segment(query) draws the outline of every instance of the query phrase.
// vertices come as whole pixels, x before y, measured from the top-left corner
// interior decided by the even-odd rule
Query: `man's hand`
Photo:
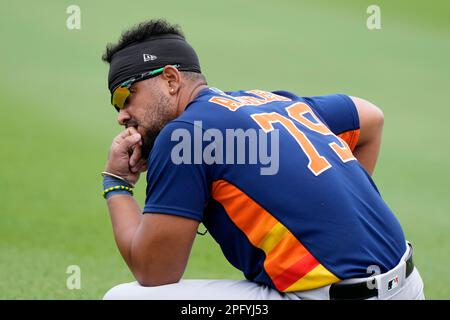
[[[141,172],[147,171],[147,160],[142,158],[141,147],[142,143],[141,136],[134,127],[129,127],[114,138],[110,150],[106,167],[106,171],[122,177],[134,184],[138,181]]]

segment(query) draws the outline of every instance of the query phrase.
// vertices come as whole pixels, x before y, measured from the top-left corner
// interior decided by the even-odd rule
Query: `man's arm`
[[[143,216],[140,224],[137,229],[132,241],[131,248],[131,258],[133,269],[133,273],[140,284],[146,286],[154,286],[178,282],[181,278],[184,272],[197,231],[199,223],[195,220],[173,215],[148,213]]]
[[[384,116],[381,110],[373,104],[363,99],[356,97],[350,97],[353,101],[357,109],[359,117],[360,127],[360,133],[358,141],[353,153],[356,158],[369,174],[372,175],[374,171],[376,164],[381,144],[383,126],[384,122]]]
[[[144,214],[132,195],[114,194],[108,198],[107,203],[111,218],[115,239],[120,252],[135,277],[142,286],[154,286],[178,282],[184,272],[199,222],[194,220],[175,216],[160,214]],[[137,182],[141,172],[145,171],[145,161],[135,159],[140,159],[140,138],[134,128],[129,128],[114,139],[106,167],[106,171],[122,177],[133,183]]]
[[[163,214],[142,214],[138,204],[132,196],[124,195],[114,195],[107,200],[116,242],[120,252],[130,269],[139,283],[144,286],[154,286],[178,282],[182,276],[186,266],[199,223],[194,220],[181,217]]]

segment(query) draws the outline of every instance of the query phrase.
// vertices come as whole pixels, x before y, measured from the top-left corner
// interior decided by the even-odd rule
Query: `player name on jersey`
[[[292,101],[291,99],[269,92],[264,91],[260,90],[250,90],[246,93],[250,93],[258,97],[250,96],[231,96],[224,94],[221,96],[215,96],[208,100],[212,102],[227,108],[232,111],[235,111],[244,106],[257,106],[276,101]]]

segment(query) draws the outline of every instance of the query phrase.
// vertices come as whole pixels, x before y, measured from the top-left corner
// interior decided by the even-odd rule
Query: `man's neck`
[[[188,104],[196,98],[200,92],[202,90],[208,87],[206,82],[204,81],[199,81],[192,85],[192,89],[191,90],[187,90],[185,91],[190,92],[188,96],[186,96],[186,100],[184,99],[180,99],[180,106],[181,106],[180,110],[180,114],[184,111]]]

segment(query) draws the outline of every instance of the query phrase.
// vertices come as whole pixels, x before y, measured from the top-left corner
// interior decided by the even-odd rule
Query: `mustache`
[[[130,120],[125,123],[125,128],[134,127],[136,128],[139,124],[139,122],[133,119]]]

